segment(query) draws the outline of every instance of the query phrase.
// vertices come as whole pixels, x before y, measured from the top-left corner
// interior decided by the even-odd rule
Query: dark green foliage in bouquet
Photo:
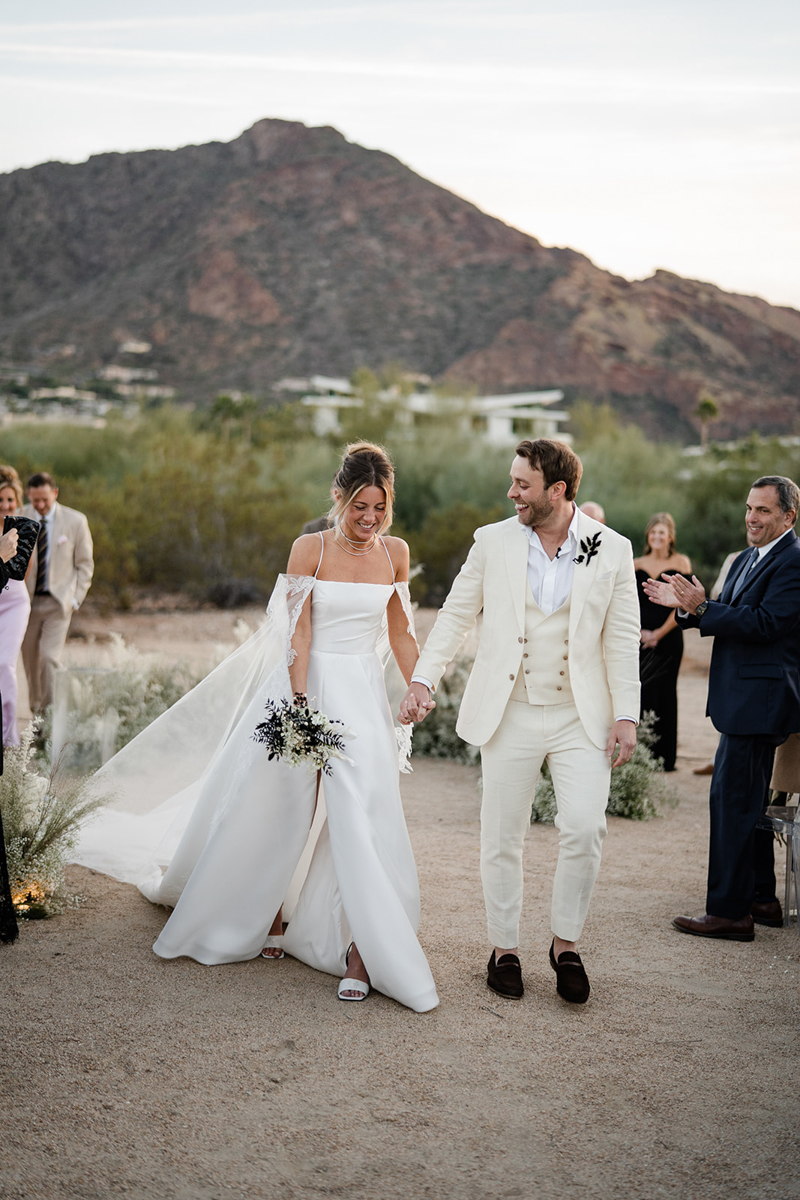
[[[637,729],[637,744],[631,759],[624,765],[612,770],[608,814],[635,820],[647,820],[659,815],[664,805],[674,806],[677,802],[676,794],[663,778],[663,760],[652,755],[651,748],[655,740],[654,726],[655,714],[647,711]],[[532,822],[553,823],[557,812],[555,793],[548,766],[545,761],[540,779],[536,786],[531,815]]]

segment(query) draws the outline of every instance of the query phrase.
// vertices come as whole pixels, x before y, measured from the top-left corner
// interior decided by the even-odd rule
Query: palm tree
[[[709,423],[717,419],[720,414],[720,408],[716,398],[704,387],[699,390],[697,397],[697,405],[693,414],[699,421],[701,425],[701,446],[704,450],[707,445],[707,428]]]

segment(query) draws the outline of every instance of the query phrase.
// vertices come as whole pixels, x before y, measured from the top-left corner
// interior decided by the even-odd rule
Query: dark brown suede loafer
[[[682,916],[677,917],[672,921],[673,926],[682,932],[697,936],[746,942],[752,942],[754,938],[754,922],[751,914],[737,920],[728,919],[707,914],[697,918]]]
[[[487,986],[496,993],[506,998],[518,999],[523,997],[524,990],[520,960],[516,955],[510,953],[502,955],[499,960],[495,960],[494,949],[488,964]]]
[[[549,950],[550,964],[556,973],[557,981],[557,992],[563,999],[571,1003],[586,1003],[590,993],[590,986],[588,978],[580,957],[575,951],[563,951],[556,960],[554,953],[554,939]]]
[[[755,923],[759,925],[771,927],[782,927],[783,923],[783,911],[780,903],[777,899],[769,902],[761,902],[755,901],[751,907],[751,914]]]

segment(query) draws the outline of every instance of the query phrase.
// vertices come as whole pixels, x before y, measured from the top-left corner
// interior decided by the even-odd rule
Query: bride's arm
[[[293,693],[307,694],[307,679],[311,637],[311,593],[306,598],[296,624],[291,643],[292,648],[295,653],[293,661],[288,668]],[[303,535],[293,543],[287,567],[287,575],[313,575],[319,559],[319,539],[317,535]]]
[[[409,618],[403,607],[400,597],[395,593],[392,597],[387,608],[387,615],[389,642],[397,664],[407,684],[410,682],[419,654],[419,648],[414,633],[409,631]],[[409,550],[407,544],[399,538],[386,538],[395,572],[395,583],[407,582],[409,573]]]

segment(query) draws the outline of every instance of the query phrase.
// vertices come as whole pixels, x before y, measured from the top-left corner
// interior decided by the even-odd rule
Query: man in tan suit
[[[57,503],[58,489],[52,476],[46,473],[36,473],[27,482],[27,495],[30,503],[23,508],[23,514],[40,522],[40,533],[26,581],[31,597],[31,614],[22,647],[22,655],[28,683],[31,712],[42,713],[53,701],[53,671],[58,668],[73,612],[77,610],[88,592],[94,569],[92,539],[86,517],[81,513]]]
[[[524,994],[518,948],[523,886],[523,843],[530,821],[532,795],[542,763],[548,761],[557,799],[560,850],[553,888],[551,962],[562,998],[582,1004],[589,996],[589,981],[576,949],[600,863],[611,768],[629,760],[635,746],[639,699],[639,611],[631,547],[627,539],[579,511],[574,501],[583,468],[579,459],[565,444],[542,439],[520,442],[511,469],[510,497],[518,516],[481,529],[426,642],[399,714],[404,721],[422,719],[434,704],[430,696],[482,609],[483,624],[477,656],[464,693],[457,725],[459,736],[482,749],[481,870],[492,953],[488,970],[488,985],[500,994],[516,998]]]

